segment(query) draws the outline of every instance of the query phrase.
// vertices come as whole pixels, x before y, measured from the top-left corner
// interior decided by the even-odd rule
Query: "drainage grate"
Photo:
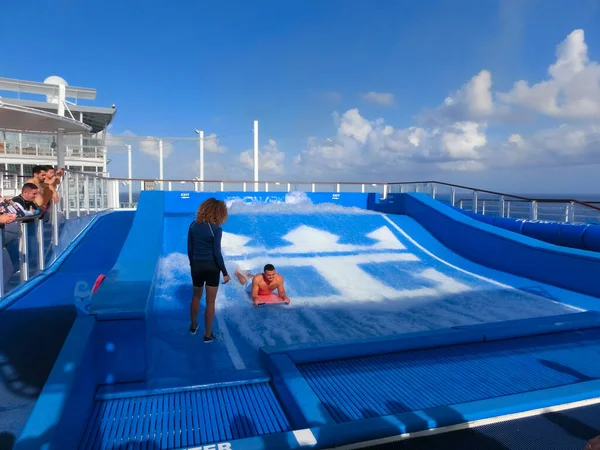
[[[196,446],[208,443],[220,442],[286,431],[292,429],[269,384],[265,383],[250,384],[154,395],[96,401],[83,437],[80,444],[80,449],[102,450],[128,448],[150,449],[154,450]]]
[[[298,369],[332,416],[338,423],[480,400],[587,381],[600,378],[600,329],[581,332],[572,332],[477,344],[473,344],[306,364],[299,365]]]

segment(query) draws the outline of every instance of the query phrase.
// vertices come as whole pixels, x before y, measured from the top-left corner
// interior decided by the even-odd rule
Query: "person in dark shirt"
[[[215,302],[220,280],[220,274],[223,273],[223,284],[227,283],[230,279],[221,253],[222,225],[228,218],[227,208],[224,202],[213,198],[209,198],[201,204],[198,209],[196,218],[191,224],[188,231],[188,254],[193,284],[193,296],[190,307],[191,322],[190,333],[195,335],[198,328],[197,319],[204,285],[206,285],[206,301],[204,342],[212,342],[214,338],[212,327],[215,311]]]
[[[25,183],[22,188],[21,194],[12,198],[12,203],[16,203],[22,207],[19,209],[15,207],[15,211],[18,217],[24,217],[28,215],[32,215],[39,214],[39,208],[35,201],[36,197],[38,194],[38,187],[32,183]],[[30,223],[34,221],[34,219],[27,219],[22,221],[25,223]]]

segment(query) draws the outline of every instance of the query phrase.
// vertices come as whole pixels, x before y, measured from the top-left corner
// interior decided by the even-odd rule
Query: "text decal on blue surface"
[[[185,448],[180,450],[232,450],[232,446],[230,442],[225,442],[223,443],[212,444],[201,446]]]

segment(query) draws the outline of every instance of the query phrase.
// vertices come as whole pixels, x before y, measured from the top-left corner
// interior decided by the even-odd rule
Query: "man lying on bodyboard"
[[[246,291],[251,295],[253,303],[256,306],[267,304],[278,304],[282,303],[289,304],[290,300],[287,296],[285,290],[283,277],[275,271],[275,267],[271,264],[266,264],[263,269],[263,273],[255,275],[248,273],[244,274],[239,269],[235,271],[235,275]],[[277,295],[273,292],[277,290]]]

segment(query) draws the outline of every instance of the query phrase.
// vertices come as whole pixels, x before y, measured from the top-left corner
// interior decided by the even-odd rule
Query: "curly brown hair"
[[[197,210],[196,221],[198,223],[208,223],[220,225],[226,222],[228,215],[228,211],[224,201],[213,198],[209,198],[202,203]]]

